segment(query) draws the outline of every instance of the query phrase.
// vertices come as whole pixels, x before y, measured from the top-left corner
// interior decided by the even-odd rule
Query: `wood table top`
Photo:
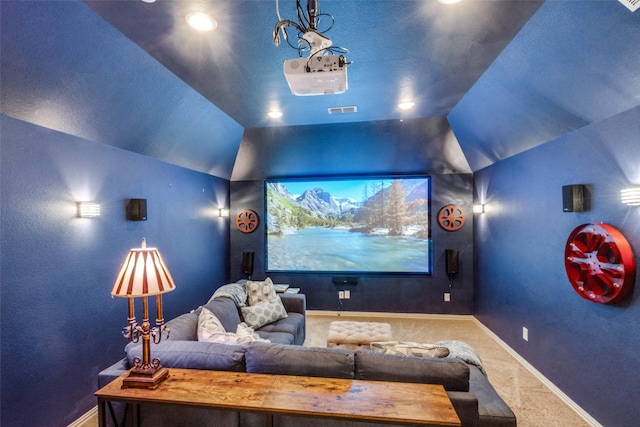
[[[151,402],[268,413],[320,417],[348,420],[448,426],[461,426],[460,421],[442,385],[311,377],[171,368],[169,377],[154,390],[135,388],[121,388],[123,379],[128,372],[95,393],[99,399],[111,401]]]

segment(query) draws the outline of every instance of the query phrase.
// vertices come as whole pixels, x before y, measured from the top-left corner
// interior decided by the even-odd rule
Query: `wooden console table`
[[[170,377],[154,390],[130,388],[121,389],[123,379],[128,373],[124,374],[95,393],[98,399],[99,423],[101,427],[106,426],[106,403],[112,401],[133,403],[134,427],[139,423],[137,405],[144,402],[180,405],[192,407],[206,407],[239,411],[249,411],[270,414],[293,415],[359,421],[448,426],[461,426],[460,421],[442,385],[292,376],[183,369],[171,368]]]

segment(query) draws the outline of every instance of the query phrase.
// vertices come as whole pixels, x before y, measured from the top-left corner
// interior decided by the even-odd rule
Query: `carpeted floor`
[[[326,337],[330,322],[334,320],[343,320],[385,322],[392,326],[394,340],[427,343],[450,339],[464,341],[473,347],[482,359],[490,381],[499,394],[516,414],[519,427],[579,427],[592,425],[580,416],[504,349],[473,320],[465,316],[460,316],[460,321],[453,316],[445,318],[402,317],[378,315],[363,317],[354,317],[348,312],[339,317],[333,312],[310,312],[307,318],[307,338],[304,345],[315,346],[326,346]]]
[[[307,337],[304,346],[326,346],[326,338],[330,322],[336,320],[372,321],[389,323],[392,327],[394,340],[428,343],[449,339],[463,341],[473,346],[481,358],[487,371],[490,382],[516,414],[519,427],[582,427],[591,425],[566,404],[503,348],[473,320],[465,316],[432,317],[427,316],[413,317],[386,316],[382,314],[369,315],[365,317],[357,317],[350,313],[344,313],[339,317],[336,312],[309,312],[307,318]],[[96,413],[86,421],[77,425],[84,427],[94,427],[98,425]]]

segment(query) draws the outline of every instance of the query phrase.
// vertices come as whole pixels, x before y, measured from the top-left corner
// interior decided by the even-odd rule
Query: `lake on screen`
[[[401,236],[388,236],[353,232],[343,229],[337,229],[312,227],[281,236],[269,235],[267,241],[268,271],[294,270],[309,271],[359,271],[429,273],[429,241],[413,237]]]

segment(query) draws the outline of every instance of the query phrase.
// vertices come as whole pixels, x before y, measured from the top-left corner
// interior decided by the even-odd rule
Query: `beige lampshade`
[[[157,295],[169,292],[175,289],[175,284],[157,248],[146,248],[146,244],[143,239],[143,244],[141,248],[134,248],[130,250],[123,263],[117,278],[112,289],[111,294],[118,297],[136,297]]]

